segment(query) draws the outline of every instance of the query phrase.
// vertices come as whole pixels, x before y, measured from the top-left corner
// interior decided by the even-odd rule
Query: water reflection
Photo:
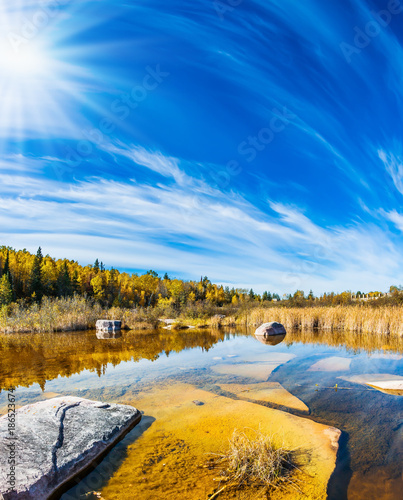
[[[274,346],[279,344],[285,339],[286,335],[284,334],[282,335],[272,335],[268,336],[254,335],[254,336],[257,340],[263,344],[268,345]]]
[[[340,332],[288,332],[287,336],[253,337],[251,330],[196,330],[137,332],[125,332],[99,337],[95,331],[57,334],[0,335],[0,388],[18,387],[18,404],[22,405],[60,393],[113,402],[134,401],[139,391],[152,390],[156,379],[191,384],[216,394],[222,384],[250,384],[251,379],[240,375],[242,371],[233,368],[246,367],[269,372],[270,363],[278,362],[266,380],[279,384],[309,407],[310,413],[307,417],[339,428],[344,431],[348,447],[343,471],[345,480],[338,479],[333,485],[333,498],[342,498],[348,488],[348,498],[362,498],[363,484],[369,485],[379,498],[384,498],[380,489],[388,487],[392,498],[400,477],[401,482],[402,444],[401,397],[383,393],[345,379],[356,374],[380,373],[401,375],[403,371],[403,338]],[[0,395],[0,410],[6,404],[5,393]],[[366,500],[376,497],[366,494]],[[339,486],[345,484],[340,494]],[[376,478],[383,476],[383,483]],[[42,394],[45,385],[48,392]]]
[[[174,332],[167,331],[159,332],[116,332],[113,337],[102,336],[102,343],[95,331],[67,333],[37,334],[20,334],[0,335],[0,390],[12,387],[28,387],[37,382],[43,390],[46,382],[61,377],[68,377],[86,370],[96,373],[100,376],[104,374],[108,365],[115,366],[128,361],[138,362],[144,359],[154,361],[164,354],[168,357],[171,352],[179,353],[184,350],[198,347],[207,352],[215,344],[223,341],[231,333],[218,330],[198,330],[186,331]]]
[[[113,331],[107,331],[97,330],[96,333],[96,337],[101,340],[110,339],[114,339],[121,338],[122,336],[122,332],[120,331],[111,332]]]

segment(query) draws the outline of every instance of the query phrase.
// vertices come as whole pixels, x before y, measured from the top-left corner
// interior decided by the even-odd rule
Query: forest
[[[401,286],[391,286],[388,292],[328,292],[316,297],[311,290],[307,295],[302,290],[280,297],[278,293],[267,291],[259,295],[251,289],[235,288],[212,283],[207,277],[186,281],[150,270],[142,274],[121,272],[113,268],[108,269],[97,258],[93,265],[82,266],[74,260],[56,259],[43,254],[40,247],[35,255],[26,250],[16,250],[10,247],[0,246],[0,332],[45,332],[93,329],[97,318],[122,319],[124,327],[131,329],[155,329],[164,325],[164,318],[174,318],[173,328],[210,326],[214,327],[239,325],[254,326],[273,320],[282,322],[287,328],[298,329],[347,330],[357,332],[363,332],[403,334],[403,326],[400,320],[403,309],[403,291]]]
[[[388,293],[374,292],[367,293],[346,291],[341,293],[327,292],[316,298],[312,291],[306,294],[300,290],[281,297],[275,292],[266,291],[260,295],[251,289],[233,288],[212,283],[207,277],[201,277],[200,280],[186,281],[165,275],[161,277],[154,271],[150,270],[143,274],[122,272],[114,268],[106,269],[104,264],[96,259],[93,265],[83,266],[73,260],[53,258],[43,254],[40,247],[35,255],[25,249],[18,250],[5,246],[0,246],[0,305],[8,305],[14,302],[28,304],[41,303],[44,297],[53,298],[68,298],[76,295],[95,301],[104,307],[143,308],[155,307],[168,308],[179,311],[188,306],[206,304],[222,307],[226,305],[239,306],[260,304],[296,307],[347,305],[370,300],[375,305],[372,299],[376,299],[376,305],[402,304],[403,300],[402,287],[391,286]]]

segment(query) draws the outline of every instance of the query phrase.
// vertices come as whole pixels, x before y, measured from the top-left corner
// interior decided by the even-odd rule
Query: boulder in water
[[[96,325],[96,329],[97,331],[108,332],[112,332],[121,331],[122,323],[121,321],[111,320],[97,320]]]
[[[263,324],[259,327],[256,329],[255,334],[257,336],[269,337],[275,335],[285,335],[286,331],[283,325],[277,322],[269,322]]]

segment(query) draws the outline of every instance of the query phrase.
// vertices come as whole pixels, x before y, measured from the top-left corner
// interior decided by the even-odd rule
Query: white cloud
[[[401,155],[394,153],[387,153],[383,150],[379,150],[378,155],[381,160],[384,164],[385,168],[392,179],[395,186],[398,191],[403,195],[403,163]]]
[[[0,200],[0,222],[2,243],[20,248],[27,247],[33,251],[40,245],[49,253],[59,257],[70,257],[85,264],[99,258],[110,266],[137,269],[155,269],[193,278],[205,275],[216,281],[253,288],[257,290],[269,289],[280,293],[312,288],[317,292],[360,288],[365,289],[386,289],[401,271],[399,253],[391,235],[374,226],[353,224],[349,227],[320,227],[296,206],[288,206],[271,199],[266,211],[259,210],[237,193],[225,193],[207,186],[203,180],[180,176],[180,160],[136,149],[135,161],[152,170],[162,172],[179,180],[171,185],[146,185],[95,178],[72,185],[25,176],[0,174],[2,193]]]

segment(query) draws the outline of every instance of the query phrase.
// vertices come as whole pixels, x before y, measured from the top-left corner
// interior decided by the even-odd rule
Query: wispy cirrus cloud
[[[46,251],[61,257],[67,255],[85,263],[99,257],[109,264],[128,269],[155,269],[195,278],[202,274],[220,282],[285,292],[293,285],[301,288],[314,287],[318,290],[343,289],[358,282],[365,286],[387,285],[399,271],[399,248],[392,236],[373,226],[353,224],[348,227],[322,227],[310,219],[298,206],[285,205],[276,200],[267,200],[267,211],[262,211],[238,193],[229,194],[203,185],[204,180],[188,177],[185,186],[175,171],[180,169],[180,160],[170,157],[165,158],[162,153],[140,150],[133,160],[138,165],[160,171],[161,164],[175,165],[174,183],[151,185],[94,178],[68,185],[58,181],[40,181],[32,177],[0,174],[0,181],[3,187],[0,203],[0,223],[2,239],[16,246],[44,246]],[[379,239],[384,242],[380,251]]]

